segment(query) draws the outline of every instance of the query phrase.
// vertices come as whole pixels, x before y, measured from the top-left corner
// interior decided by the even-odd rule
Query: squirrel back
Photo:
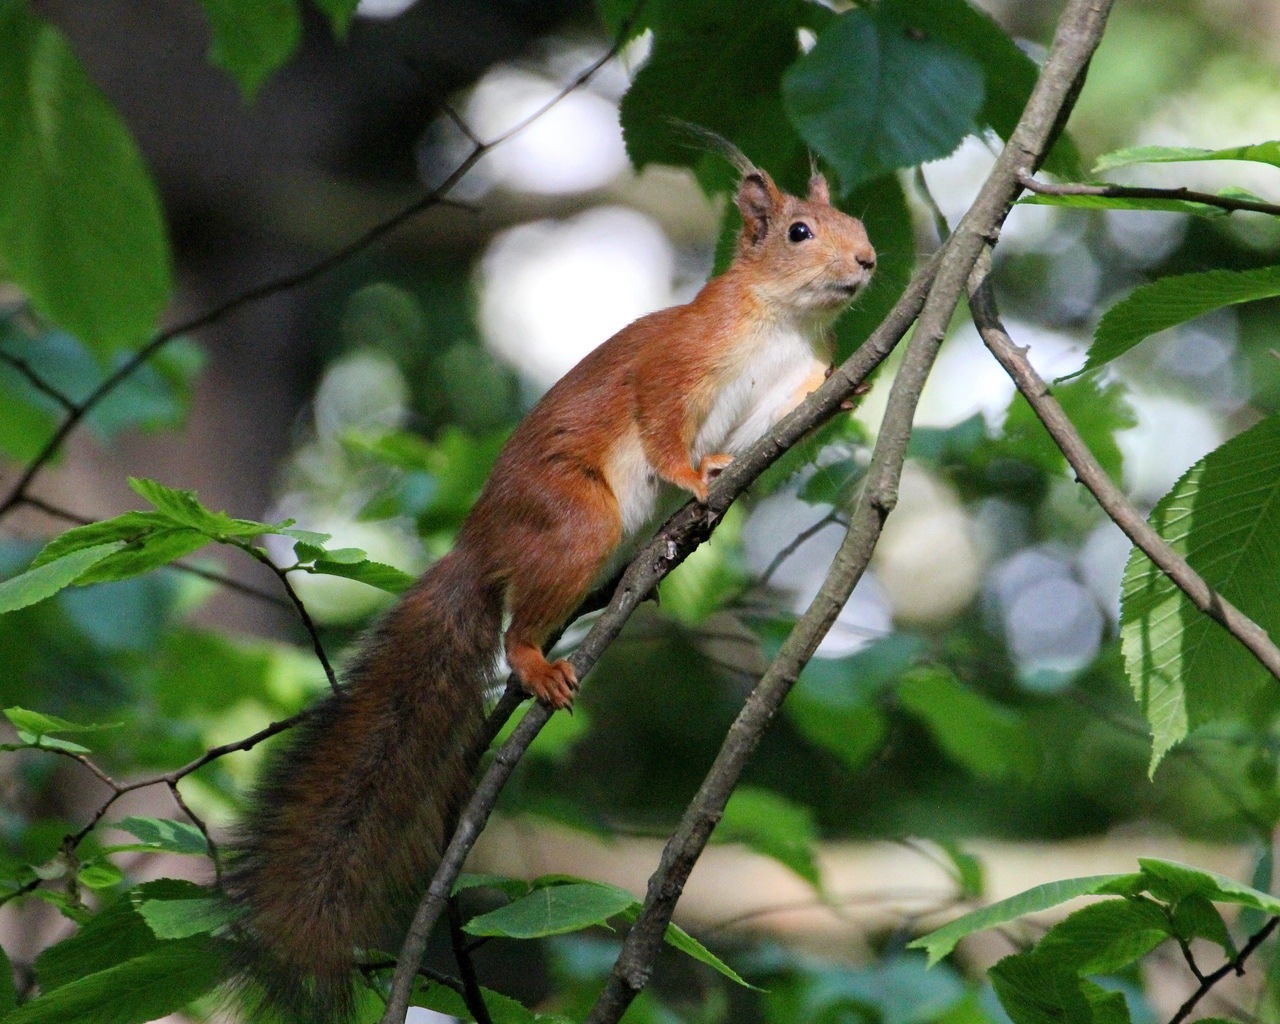
[[[271,757],[233,843],[223,888],[238,911],[240,974],[251,997],[306,1022],[341,1021],[351,1016],[355,949],[396,949],[413,906],[429,879],[464,798],[477,756],[476,739],[483,720],[483,690],[490,683],[500,644],[503,594],[488,583],[466,548],[456,549],[430,568],[365,640],[339,691],[324,698]]]

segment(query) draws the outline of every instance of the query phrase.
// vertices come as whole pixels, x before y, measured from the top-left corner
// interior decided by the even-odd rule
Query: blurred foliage
[[[915,431],[909,454],[979,533],[981,585],[959,610],[930,621],[902,616],[852,649],[824,650],[805,669],[714,836],[774,859],[812,887],[814,904],[839,904],[824,882],[820,843],[851,838],[901,840],[941,863],[955,890],[934,913],[983,900],[984,866],[963,847],[973,837],[1046,841],[1143,829],[1251,846],[1260,866],[1252,887],[1162,861],[1143,861],[1131,875],[1056,882],[962,918],[922,941],[934,961],[965,937],[1086,894],[1106,894],[985,974],[970,958],[933,966],[907,945],[921,924],[913,915],[860,951],[800,952],[740,928],[670,934],[655,982],[626,1015],[628,1023],[947,1024],[1153,1021],[1137,963],[1165,942],[1211,945],[1229,961],[1280,908],[1271,890],[1270,836],[1280,816],[1276,692],[1255,663],[1136,553],[1129,561],[1120,616],[1077,576],[1103,516],[1079,497],[1063,457],[1020,396],[993,414]],[[14,740],[3,745],[11,801],[0,809],[0,903],[49,903],[78,927],[13,973],[0,953],[0,1021],[145,1021],[176,1011],[211,1019],[231,938],[209,889],[173,879],[146,881],[152,857],[208,857],[204,834],[185,820],[137,816],[94,823],[66,792],[86,757],[119,782],[172,772],[297,711],[327,686],[301,627],[286,641],[252,639],[201,623],[216,585],[177,566],[210,545],[275,565],[308,604],[331,650],[361,628],[379,599],[447,549],[530,396],[517,371],[486,349],[476,319],[472,251],[446,249],[406,266],[367,258],[346,268],[320,300],[323,361],[313,412],[280,479],[280,512],[254,521],[205,508],[197,495],[142,478],[133,484],[149,508],[67,531],[41,545],[7,536],[0,545],[0,688]],[[672,115],[725,134],[790,190],[804,190],[812,149],[847,210],[863,218],[880,255],[875,285],[837,327],[841,358],[862,341],[896,299],[938,222],[909,169],[949,154],[964,137],[1007,137],[1034,79],[1035,63],[993,20],[961,0],[861,5],[843,14],[796,0],[752,5],[648,0],[631,32],[652,31],[652,50],[620,104],[631,160],[686,166],[713,196],[733,187],[724,162],[681,143]],[[1094,337],[1082,376],[1051,388],[1096,456],[1116,478],[1132,472],[1124,441],[1153,391],[1213,409],[1234,437],[1196,463],[1155,507],[1151,522],[1234,602],[1276,633],[1279,360],[1274,357],[1278,233],[1253,220],[1180,201],[1034,197],[1024,207],[1054,217],[1047,237],[997,249],[1001,301],[1012,323]],[[870,433],[859,419],[841,415],[786,455],[636,617],[593,674],[574,717],[555,715],[504,793],[502,811],[601,838],[668,832],[701,779],[743,699],[804,606],[783,537],[766,572],[753,559],[753,526],[772,501],[836,525],[863,478]],[[16,465],[35,456],[65,416],[147,341],[170,290],[168,254],[153,185],[123,124],[57,33],[17,0],[0,4],[0,274],[26,297],[0,312],[0,451]],[[1120,5],[1052,171],[1079,176],[1079,155],[1125,146],[1095,163],[1094,175],[1148,163],[1275,170],[1277,144],[1154,146],[1143,129],[1173,94],[1238,65],[1280,90],[1252,44],[1180,3]],[[460,894],[493,1022],[582,1020],[618,952],[615,934],[638,910],[630,893],[588,879],[463,877]],[[1017,556],[1057,562],[1098,620],[1099,647],[1083,664],[1028,665],[1002,600]],[[195,342],[176,340],[128,377],[86,417],[97,441],[183,427],[203,357]],[[303,5],[202,0],[213,32],[211,56],[250,98],[298,46]],[[240,806],[261,747],[204,763],[180,780],[184,801],[218,831]],[[1171,353],[1194,317],[1225,308],[1237,336],[1216,376],[1187,372]],[[1176,217],[1164,248],[1127,239],[1113,217]],[[1268,969],[1256,1019],[1280,1020],[1280,984],[1271,940],[1251,954]],[[465,999],[435,982],[417,991],[416,1002],[470,1020]],[[316,0],[340,36],[355,6],[347,0]],[[728,204],[716,265],[730,258],[737,214]],[[600,13],[615,31],[633,7],[607,0]],[[1241,383],[1232,405],[1215,388],[1226,375]],[[370,992],[360,1014],[376,1020],[380,1001]],[[441,942],[432,967],[455,970]]]

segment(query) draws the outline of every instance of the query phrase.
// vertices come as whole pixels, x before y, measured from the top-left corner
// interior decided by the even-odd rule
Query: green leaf
[[[214,31],[209,56],[211,62],[229,72],[237,81],[246,100],[252,100],[269,75],[286,62],[295,50],[301,36],[301,20],[296,0],[200,0]]]
[[[493,1024],[569,1024],[567,1019],[557,1015],[539,1014],[529,1010],[516,1000],[481,986],[482,997]],[[410,1005],[431,1009],[439,1014],[465,1021],[474,1021],[475,1019],[462,996],[447,986],[433,983],[415,992]]]
[[[757,987],[751,984],[694,938],[677,925],[669,924],[664,936],[664,941],[670,946],[711,967],[723,975],[741,986],[759,991]]]
[[[71,332],[99,353],[139,346],[153,332],[171,289],[169,260],[160,202],[137,148],[116,111],[90,81],[61,34],[29,13],[28,5],[17,0],[0,0],[0,139],[0,267],[23,290],[42,318]]]
[[[74,582],[94,566],[122,548],[123,542],[115,541],[77,550],[0,583],[0,613],[14,611],[46,599]]]
[[[69,982],[25,1004],[4,1020],[6,1024],[63,1024],[71,1020],[79,1024],[144,1024],[179,1010],[217,985],[226,968],[226,946],[202,936],[178,941],[160,943],[146,953]]]
[[[842,194],[860,183],[892,171],[949,155],[966,135],[975,132],[984,94],[983,70],[970,55],[925,35],[913,24],[918,19],[907,0],[888,0],[872,9],[854,9],[834,20],[819,36],[816,45],[787,72],[782,85],[788,113],[806,142],[838,171]]]
[[[333,560],[328,557],[316,559],[312,566],[303,570],[317,574],[337,576],[362,582],[393,594],[401,594],[412,585],[416,577],[390,565],[366,559],[354,563]]]
[[[171,523],[165,518],[155,513],[129,512],[120,516],[68,530],[49,541],[32,562],[32,568],[39,567],[73,552],[118,541],[128,544],[138,543],[160,529],[171,528]]]
[[[528,895],[494,911],[475,917],[465,925],[464,930],[471,934],[529,939],[576,931],[595,925],[604,924],[608,919],[625,911],[636,903],[630,893],[616,887],[592,882],[580,882],[537,888]]]
[[[1118,167],[1141,163],[1192,162],[1212,160],[1238,160],[1263,163],[1280,168],[1280,139],[1256,144],[1213,150],[1187,147],[1143,146],[1121,149],[1099,157],[1093,169],[1093,174],[1100,174]]]
[[[114,823],[112,827],[125,831],[139,839],[147,848],[187,855],[207,855],[209,850],[207,841],[199,829],[190,823],[167,819],[131,816]]]
[[[80,884],[92,889],[109,889],[124,881],[124,873],[107,859],[86,862],[77,872],[77,879]]]
[[[924,725],[947,755],[979,777],[996,780],[1013,777],[1028,780],[1035,777],[1040,768],[1041,752],[1033,736],[1020,716],[963,685],[949,670],[934,665],[909,670],[899,683],[898,695],[901,706]]]
[[[70,732],[75,733],[92,732],[118,728],[121,723],[91,724],[87,725],[75,723],[62,718],[17,707],[12,707],[4,710],[4,714],[17,731],[23,731],[39,736],[49,734]]]
[[[1189,941],[1196,938],[1202,938],[1215,943],[1222,947],[1225,956],[1229,959],[1234,959],[1238,951],[1221,914],[1208,897],[1199,893],[1192,893],[1177,901],[1172,913],[1172,929],[1177,938]]]
[[[1084,367],[1078,373],[1089,371],[1107,363],[1126,352],[1150,335],[1228,305],[1280,296],[1280,265],[1244,271],[1218,270],[1167,277],[1136,289],[1106,312],[1100,321]]]
[[[821,879],[815,856],[817,833],[812,810],[771,791],[749,786],[740,786],[733,794],[714,833],[715,840],[721,842],[740,842],[759,853],[772,858],[795,872],[816,888],[821,888]]]
[[[233,910],[226,900],[212,896],[191,899],[157,899],[142,901],[138,907],[138,912],[158,939],[169,940],[182,939],[201,934],[213,932],[234,920]]]
[[[1117,433],[1135,426],[1137,421],[1126,398],[1126,389],[1118,382],[1100,383],[1090,378],[1053,386],[1052,393],[1093,454],[1112,478],[1118,480],[1122,469],[1122,453],[1115,439]],[[1036,467],[1049,474],[1064,474],[1068,468],[1067,460],[1023,396],[1016,394],[1005,417],[999,451]]]
[[[531,884],[525,880],[490,874],[474,874],[464,873],[459,875],[453,887],[453,894],[472,888],[490,888],[504,893],[509,899],[514,900],[527,895],[531,890]]]
[[[1139,858],[1139,864],[1143,871],[1143,884],[1156,898],[1169,902],[1178,902],[1190,896],[1198,896],[1211,901],[1235,904],[1262,911],[1269,915],[1280,915],[1280,899],[1217,873],[1174,862],[1151,858]]]
[[[1200,573],[1208,584],[1274,636],[1280,636],[1280,594],[1272,583],[1280,576],[1280,416],[1272,416],[1229,441],[1194,465],[1156,506],[1148,519],[1157,532]],[[1121,593],[1121,638],[1127,674],[1153,732],[1152,772],[1168,750],[1194,729],[1212,721],[1232,718],[1259,687],[1275,683],[1266,671],[1236,639],[1210,618],[1201,614],[1151,561],[1135,547],[1130,556]]]
[[[1015,1024],[1094,1024],[1094,1016],[1089,1000],[1085,995],[1079,975],[1034,950],[1027,954],[1017,954],[1005,958],[992,967],[988,975],[1002,1006]]]
[[[759,0],[746,6],[734,0],[654,0],[644,16],[653,33],[652,51],[622,101],[620,115],[628,152],[637,169],[654,162],[696,167],[704,163],[705,182],[729,189],[734,174],[720,159],[709,157],[671,122],[677,118],[731,139],[751,160],[772,172],[784,188],[800,188],[806,176],[805,146],[786,120],[779,91],[783,73],[799,54],[797,32],[800,5],[791,0]]]
[[[1127,893],[1141,882],[1141,874],[1114,874],[1082,877],[1047,883],[965,915],[909,943],[909,948],[922,948],[928,952],[930,965],[934,964],[950,953],[961,939],[972,933],[992,928],[1027,915],[1037,913],[1079,897],[1089,895]]]
[[[68,938],[44,950],[35,960],[35,972],[42,992],[48,993],[69,983],[105,970],[143,955],[159,947],[160,943],[136,909],[134,903],[148,898],[183,898],[204,892],[192,883],[171,879],[162,879],[141,885],[116,899],[84,923],[82,927]]]
[[[176,525],[190,527],[218,540],[249,538],[290,526],[292,521],[276,524],[266,524],[250,520],[234,519],[225,512],[213,512],[200,503],[195,491],[170,488],[151,479],[131,477],[128,482],[131,488]]]
[[[805,667],[795,688],[784,706],[788,717],[806,739],[840,758],[850,770],[860,770],[881,747],[888,731],[888,722],[875,702],[881,691],[899,678],[923,647],[918,639],[906,634],[893,634],[846,658],[834,659],[815,658]]]
[[[1142,898],[1122,899],[1107,900],[1081,908],[1053,927],[1037,944],[1036,953],[1079,974],[1110,974],[1118,972],[1148,953],[1171,936],[1169,920],[1158,904]]]

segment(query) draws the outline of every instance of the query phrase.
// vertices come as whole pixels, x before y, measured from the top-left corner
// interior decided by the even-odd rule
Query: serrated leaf
[[[1280,265],[1244,271],[1218,270],[1167,277],[1136,289],[1106,312],[1100,321],[1084,367],[1076,373],[1083,373],[1108,363],[1153,334],[1225,306],[1280,296]]]
[[[1027,196],[1019,200],[1017,205],[1035,205],[1087,210],[1150,211],[1178,213],[1210,218],[1227,217],[1231,211],[1215,205],[1179,199],[1084,195],[1056,195],[1040,194]],[[1242,189],[1229,188],[1213,193],[1222,198],[1266,202],[1260,196]]]
[[[481,986],[482,997],[493,1024],[569,1024],[568,1019],[555,1015],[540,1014],[529,1010],[516,1000]],[[474,1017],[462,996],[451,988],[440,984],[432,984],[415,992],[410,1005],[424,1007],[444,1016],[456,1018],[463,1021],[475,1021]]]
[[[1227,959],[1234,959],[1237,954],[1237,950],[1222,915],[1207,897],[1198,893],[1192,893],[1176,902],[1172,915],[1172,929],[1177,937],[1189,941],[1195,938],[1202,938],[1221,946]]]
[[[1136,426],[1137,420],[1127,400],[1125,387],[1115,380],[1103,383],[1090,379],[1054,384],[1052,393],[1094,456],[1113,479],[1119,479],[1123,466],[1123,456],[1115,438],[1117,433]],[[1035,466],[1049,474],[1061,474],[1069,470],[1066,458],[1022,395],[1016,394],[1005,416],[998,452]]]
[[[1026,954],[1016,954],[1005,958],[992,967],[988,975],[1002,1006],[1015,1024],[1094,1024],[1092,1007],[1083,990],[1081,977],[1069,969],[1034,951]]]
[[[123,542],[116,541],[77,550],[4,581],[0,583],[0,614],[23,608],[44,600],[77,581],[80,576],[124,546]]]
[[[739,786],[734,792],[714,833],[716,842],[739,842],[791,869],[816,888],[821,888],[821,879],[815,856],[817,832],[812,811],[774,792],[750,786]]]
[[[1163,910],[1154,902],[1144,899],[1121,899],[1104,900],[1082,908],[1051,928],[1036,946],[1036,953],[1079,974],[1110,974],[1118,972],[1143,956],[1171,937],[1169,922]]]
[[[161,943],[141,955],[71,981],[26,1003],[7,1018],[4,1024],[63,1024],[70,1020],[80,1024],[144,1024],[180,1010],[193,1000],[211,990],[220,980],[226,968],[225,945],[203,936]]]
[[[1272,584],[1280,575],[1280,417],[1272,416],[1224,444],[1192,467],[1156,506],[1149,519],[1154,529],[1215,589],[1273,636],[1280,636],[1280,594]],[[1259,686],[1273,683],[1268,673],[1236,639],[1210,618],[1201,614],[1151,561],[1135,547],[1127,564],[1121,596],[1121,638],[1127,674],[1153,732],[1152,772],[1170,748],[1196,728],[1214,720],[1231,718]]]
[[[286,62],[295,50],[301,36],[301,20],[296,0],[200,0],[214,31],[209,56],[210,61],[230,73],[237,81],[246,100],[252,100],[270,74]]]
[[[266,533],[273,533],[289,527],[292,521],[276,524],[267,524],[254,521],[232,518],[225,512],[214,512],[201,504],[195,491],[170,488],[151,479],[132,477],[128,481],[131,488],[159,512],[170,519],[174,525],[198,530],[214,539],[250,538]]]
[[[1034,778],[1040,768],[1041,752],[1032,734],[1017,714],[963,685],[949,670],[935,666],[924,666],[908,671],[899,683],[898,696],[901,706],[926,727],[943,751],[956,762],[981,778],[997,780],[1013,777],[1028,780]]]
[[[89,79],[61,33],[32,15],[26,3],[4,0],[0,8],[0,148],[0,262],[6,276],[20,286],[42,318],[73,333],[100,354],[139,346],[153,332],[171,289],[169,258],[159,197],[132,138],[116,111]]]
[[[206,837],[192,824],[176,820],[129,816],[111,826],[133,835],[149,848],[186,855],[207,855],[209,851]]]
[[[168,520],[156,513],[129,512],[120,516],[68,530],[49,541],[32,562],[33,568],[49,563],[72,552],[116,541],[135,543],[149,536],[157,530],[173,526]]]
[[[138,912],[158,939],[167,940],[182,939],[201,934],[211,933],[228,924],[234,919],[234,911],[226,900],[212,896],[190,899],[155,899],[142,901],[138,907]]]
[[[1213,902],[1224,902],[1260,910],[1270,915],[1280,915],[1280,899],[1215,872],[1171,861],[1152,858],[1139,858],[1139,864],[1143,871],[1143,885],[1158,898],[1172,903],[1195,894]]]
[[[916,14],[907,0],[888,0],[872,9],[857,8],[838,17],[819,35],[816,45],[788,71],[782,83],[787,112],[806,142],[837,170],[842,194],[860,183],[892,171],[949,155],[965,136],[977,130],[977,116],[984,100],[983,70],[969,54],[925,35],[915,27]]]
[[[526,939],[566,933],[602,924],[636,904],[632,894],[616,887],[589,881],[539,888],[502,908],[473,918],[463,928],[470,934]]]
[[[42,992],[48,993],[69,983],[133,959],[157,948],[160,943],[136,910],[133,902],[151,898],[184,898],[203,891],[192,883],[173,879],[162,879],[141,885],[120,896],[85,922],[81,928],[66,939],[44,950],[35,960],[35,972]]]
[[[365,559],[354,563],[333,561],[326,557],[316,560],[306,571],[316,574],[336,576],[358,581],[393,594],[401,594],[412,585],[416,577],[388,564]]]
[[[1094,165],[1093,174],[1099,174],[1120,167],[1141,163],[1192,162],[1215,160],[1238,160],[1268,164],[1280,168],[1280,139],[1254,144],[1214,150],[1189,147],[1170,147],[1150,145],[1126,148],[1102,155]]]
[[[1037,913],[1082,896],[1121,892],[1130,889],[1140,882],[1141,876],[1134,874],[1114,874],[1074,878],[1047,883],[965,915],[909,943],[909,948],[919,948],[927,951],[931,965],[948,955],[963,938],[972,933],[988,929],[1031,914]]]

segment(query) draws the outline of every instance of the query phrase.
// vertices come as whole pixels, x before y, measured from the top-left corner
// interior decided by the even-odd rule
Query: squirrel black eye
[[[793,243],[798,243],[813,238],[813,233],[809,226],[803,222],[795,222],[790,227],[788,233],[789,240]]]

